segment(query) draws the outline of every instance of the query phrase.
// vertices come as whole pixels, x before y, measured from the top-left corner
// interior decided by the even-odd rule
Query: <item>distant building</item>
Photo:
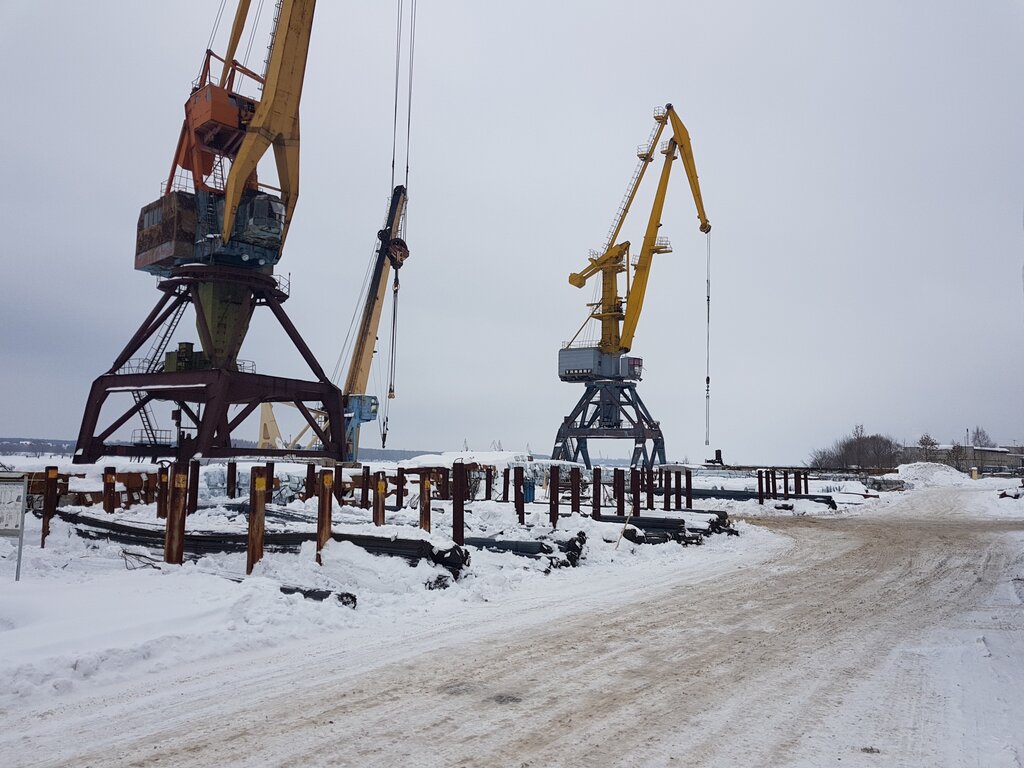
[[[982,472],[992,473],[999,472],[1024,472],[1024,446],[983,447],[953,444],[955,445],[939,445],[926,449],[917,445],[904,446],[901,455],[901,463],[925,461],[947,464],[961,471],[969,471],[973,466]]]

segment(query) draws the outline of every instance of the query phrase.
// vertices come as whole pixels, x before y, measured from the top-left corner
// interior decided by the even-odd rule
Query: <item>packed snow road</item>
[[[223,659],[66,701],[6,712],[3,763],[32,765],[217,766],[233,765],[486,766],[614,765],[700,766],[1021,766],[1024,753],[1024,520],[971,516],[979,491],[947,488],[913,492],[860,517],[775,517],[755,521],[789,539],[757,565],[709,572],[698,580],[667,575],[642,588],[602,587],[575,606],[560,605],[558,596],[521,595],[463,624],[419,625],[404,637],[347,637],[344,647],[322,642]]]

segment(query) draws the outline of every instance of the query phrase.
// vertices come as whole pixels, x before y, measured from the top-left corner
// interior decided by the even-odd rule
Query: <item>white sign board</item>
[[[24,522],[27,498],[27,479],[25,475],[18,473],[0,473],[0,536],[14,537],[18,539],[18,552],[16,572],[16,581],[20,579],[20,575],[24,535]]]

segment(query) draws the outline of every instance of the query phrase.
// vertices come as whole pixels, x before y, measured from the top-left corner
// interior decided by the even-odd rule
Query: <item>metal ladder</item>
[[[164,366],[163,358],[171,337],[183,314],[188,302],[182,302],[164,324],[159,336],[155,338],[144,359],[141,373],[158,373]],[[139,415],[147,441],[151,444],[157,444],[156,427],[156,422],[150,406],[146,403],[139,411]],[[132,394],[136,404],[140,403],[144,396],[137,390],[133,390]]]
[[[631,194],[643,169],[653,156],[654,149],[653,144],[654,139],[660,127],[661,123],[656,119],[655,123],[646,142],[637,146],[637,155],[639,159],[629,183],[614,216],[606,237],[603,252],[605,252],[613,245],[612,240],[625,212]],[[655,109],[655,117],[658,118],[659,112]],[[660,115],[664,115],[663,108]]]

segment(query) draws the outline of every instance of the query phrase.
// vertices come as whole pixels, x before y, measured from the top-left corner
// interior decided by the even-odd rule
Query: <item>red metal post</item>
[[[464,544],[464,509],[468,486],[467,470],[465,463],[457,462],[452,466],[452,538],[455,543],[460,546]]]
[[[387,482],[385,473],[381,471],[375,473],[374,482],[372,507],[373,511],[373,524],[377,526],[385,525],[385,503],[387,491]]]
[[[788,470],[782,470],[783,490],[783,497],[786,501],[790,498],[789,485],[789,474]]]
[[[485,466],[485,500],[492,500],[493,484],[493,467],[489,466]]]
[[[319,472],[317,532],[316,563],[322,564],[321,550],[331,538],[332,511],[333,505],[334,475],[333,471],[329,469],[324,469]]]
[[[266,481],[267,485],[266,490],[266,503],[269,504],[273,502],[273,497],[276,483],[275,464],[276,463],[268,461],[266,464]]]
[[[200,463],[197,459],[189,461],[188,492],[186,515],[191,515],[195,513],[198,507],[199,482],[200,472]]]
[[[370,491],[370,467],[365,464],[362,468],[361,507],[365,509],[370,507],[369,495]]]
[[[613,493],[616,503],[616,512],[618,516],[625,516],[625,474],[624,470],[620,468],[615,468],[613,478]]]
[[[395,493],[397,509],[401,510],[404,506],[406,478],[405,471],[403,468],[399,467],[396,473],[396,489]]]
[[[229,498],[235,498],[237,494],[237,462],[233,461],[227,462],[226,475],[226,493]]]
[[[116,485],[116,469],[113,467],[105,467],[103,471],[103,491],[102,495],[104,511],[109,514],[113,513],[116,507],[115,499]]]
[[[164,561],[171,564],[183,564],[183,543],[185,527],[185,510],[188,487],[188,473],[185,464],[175,463],[173,467],[173,478],[165,534],[165,544]]]
[[[641,499],[641,471],[636,467],[631,467],[630,474],[631,508],[631,516],[638,516],[640,513]]]
[[[56,512],[58,493],[58,468],[55,466],[47,466],[45,469],[45,476],[41,541],[40,546],[44,549],[46,539],[50,531],[50,523]]]
[[[419,507],[420,525],[421,529],[430,532],[431,528],[431,478],[429,472],[424,471],[420,473],[419,480],[420,489],[419,494]]]
[[[651,510],[655,509],[654,498],[654,474],[653,469],[646,469],[646,483],[647,509]]]
[[[525,507],[523,486],[524,480],[524,470],[522,466],[516,466],[514,469],[514,485],[515,507],[520,525],[525,525]]]
[[[672,479],[672,471],[662,470],[663,511],[670,511],[671,507]]]
[[[777,478],[776,470],[773,467],[770,471],[770,479],[771,495],[773,499],[778,499]]]
[[[255,565],[262,559],[264,547],[266,484],[267,480],[264,468],[255,466],[251,470],[248,524],[246,575],[250,575]]]
[[[763,506],[764,503],[764,481],[762,469],[757,471],[758,493],[758,503]]]
[[[557,527],[559,511],[559,469],[558,465],[552,464],[549,471],[549,521],[553,529]]]
[[[307,466],[304,491],[304,500],[310,499],[317,494],[317,470],[315,462],[309,462]]]
[[[503,483],[502,502],[508,503],[509,499],[510,469],[506,466],[503,472]]]
[[[441,468],[440,486],[439,490],[441,499],[446,500],[451,499],[451,486],[450,479],[451,473],[448,468]]]
[[[581,475],[579,467],[571,467],[570,473],[571,512],[576,513],[580,513],[580,493]]]
[[[592,517],[595,519],[599,518],[601,511],[602,482],[601,477],[601,469],[595,466],[592,471],[592,482],[591,486],[592,498]]]
[[[340,506],[344,506],[345,502],[344,496],[345,492],[344,483],[344,475],[339,467],[337,474],[332,480],[332,491],[335,499]],[[352,497],[354,503],[354,484],[349,488],[353,489]]]
[[[679,512],[682,508],[683,475],[681,471],[675,471],[675,510]]]
[[[168,505],[170,492],[169,475],[169,469],[165,466],[161,466],[158,471],[157,494],[157,519],[166,519],[168,515]]]
[[[690,469],[685,469],[685,489],[686,509],[692,509],[693,505],[692,496],[692,473]]]

